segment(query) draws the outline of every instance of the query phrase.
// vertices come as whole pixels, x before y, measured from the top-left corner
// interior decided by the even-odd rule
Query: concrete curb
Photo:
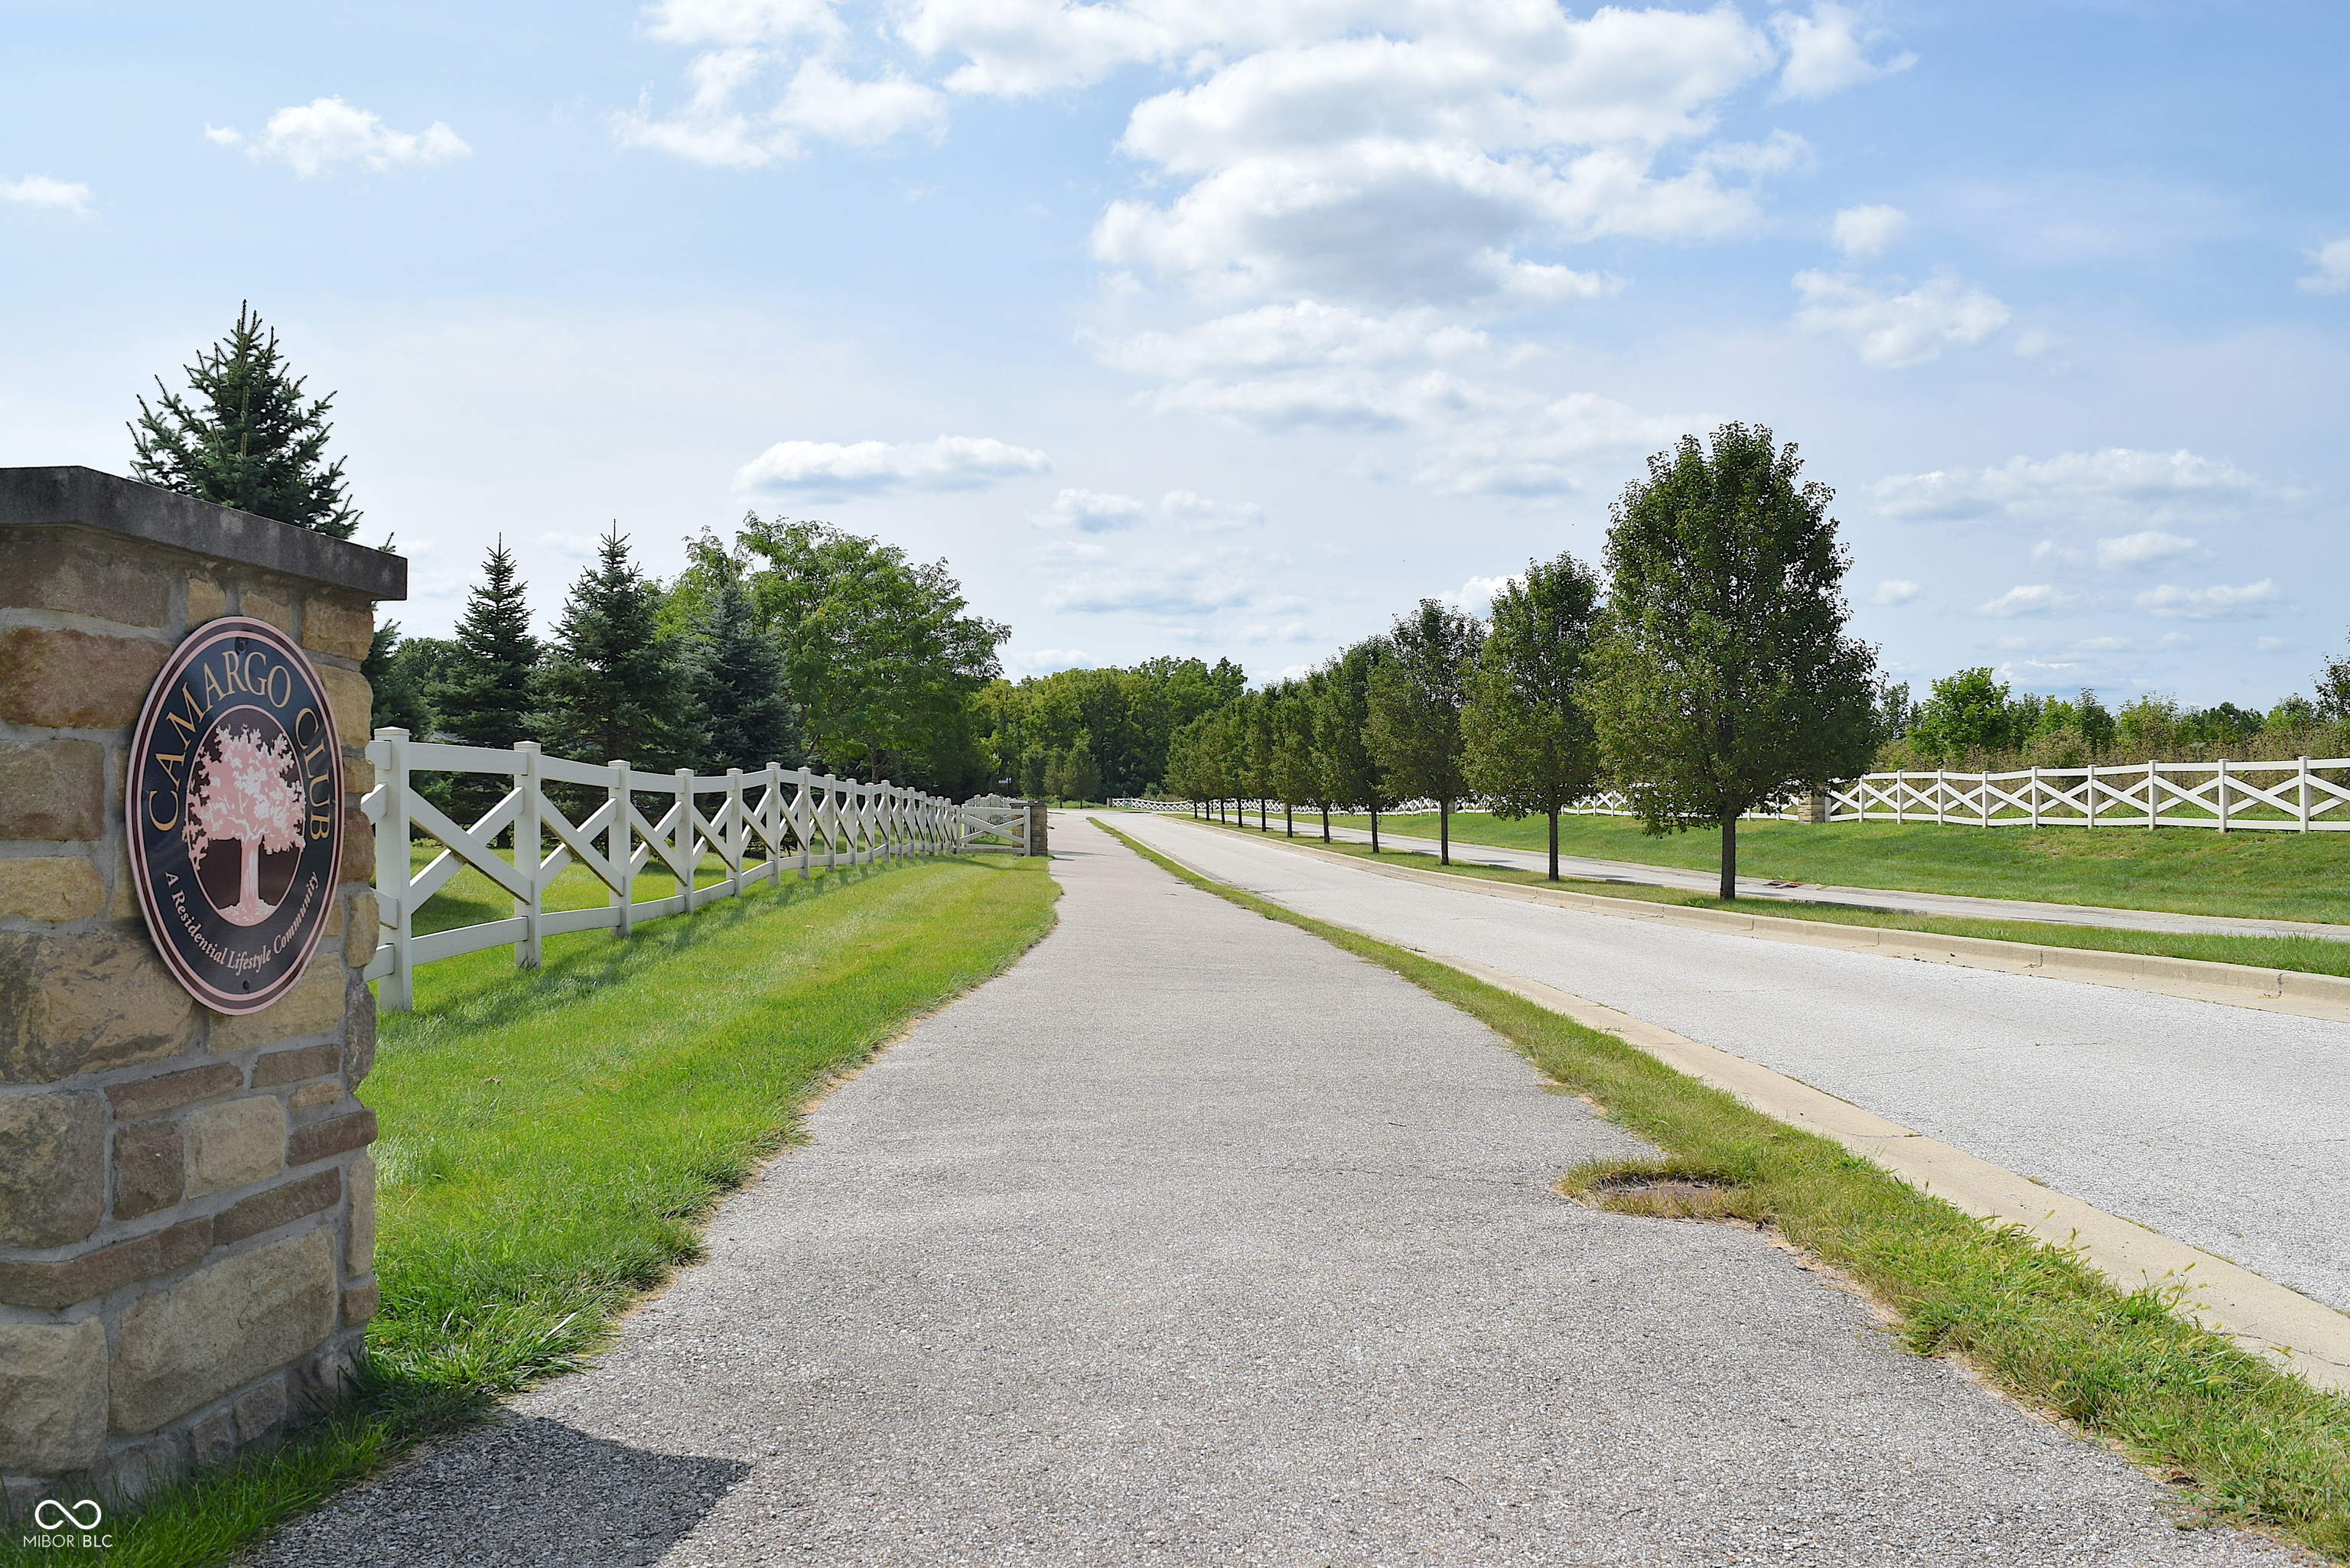
[[[1833,1141],[1975,1218],[2014,1225],[2051,1246],[2073,1252],[2122,1290],[2178,1288],[2181,1315],[2327,1390],[2350,1394],[2350,1316],[2227,1261],[2074,1199],[1765,1067],[1554,987],[1459,956],[1414,947],[1415,953],[1594,1029],[1614,1034],[1678,1071],[1722,1090],[1765,1115]],[[1440,875],[1375,867],[1397,876],[1441,878]],[[1186,862],[1187,869],[1212,882],[1225,880]],[[1361,865],[1357,857],[1330,855],[1329,858]],[[1374,932],[1357,931],[1372,940],[1389,941]]]
[[[1269,836],[1258,841],[1285,851],[1357,867],[1372,874],[1458,890],[1630,919],[1643,919],[1774,940],[2150,992],[2194,1000],[2337,1022],[2350,1022],[2350,979],[2194,960],[2049,946],[1670,905],[1500,882],[1390,865]]]

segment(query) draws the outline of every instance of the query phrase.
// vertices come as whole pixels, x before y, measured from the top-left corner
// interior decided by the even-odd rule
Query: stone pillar
[[[1027,855],[1048,856],[1048,804],[1041,800],[1030,800],[1024,803],[1028,814]]]
[[[352,1097],[373,1061],[375,1005],[360,972],[377,944],[370,832],[356,804],[369,787],[369,691],[359,671],[372,636],[373,601],[405,597],[406,563],[398,557],[82,468],[0,468],[0,1477],[19,1511],[39,1497],[121,1496],[262,1443],[336,1396],[374,1308],[372,1113]],[[137,909],[124,817],[127,747],[147,691],[172,649],[193,628],[232,613],[268,621],[301,644],[325,683],[345,758],[344,847],[328,932],[299,983],[270,1008],[236,1018],[206,1011],[165,970]]]
[[[1795,819],[1803,824],[1824,825],[1828,823],[1831,802],[1825,789],[1798,796],[1795,803]]]

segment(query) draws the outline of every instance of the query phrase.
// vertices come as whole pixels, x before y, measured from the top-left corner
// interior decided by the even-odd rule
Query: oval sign
[[[342,845],[342,763],[334,719],[317,671],[298,647],[271,625],[247,618],[210,621],[189,636],[167,662],[148,697],[134,735],[126,800],[133,873],[150,934],[178,980],[206,1006],[224,1013],[249,1013],[270,1006],[298,981],[313,955],[332,909]]]

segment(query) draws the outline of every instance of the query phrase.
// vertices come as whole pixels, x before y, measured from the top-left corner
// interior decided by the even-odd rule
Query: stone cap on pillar
[[[200,556],[350,591],[378,601],[399,601],[407,597],[409,562],[400,556],[196,499],[133,480],[78,465],[46,467],[0,467],[0,527],[75,525],[186,550]]]

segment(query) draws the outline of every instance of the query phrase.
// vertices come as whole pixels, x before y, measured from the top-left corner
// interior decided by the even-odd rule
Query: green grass
[[[2270,832],[2220,833],[2205,829],[1978,828],[1929,824],[1859,823],[1820,825],[1757,819],[1740,825],[1741,875],[1794,881],[2226,916],[2350,924],[2350,835]],[[1711,830],[1648,838],[1630,817],[1568,816],[1561,818],[1561,853],[1709,872],[1719,867],[1719,835]],[[1454,841],[1538,851],[1546,848],[1546,823],[1540,817],[1509,821],[1476,812],[1453,815]],[[1381,830],[1434,839],[1438,831],[1434,815],[1381,816]],[[1367,817],[1333,815],[1333,824],[1366,829]]]
[[[578,1366],[635,1298],[699,1255],[698,1229],[716,1201],[790,1139],[806,1104],[920,1015],[1002,970],[1049,929],[1056,889],[1040,859],[986,856],[839,871],[648,924],[625,942],[598,931],[549,939],[542,970],[516,972],[504,948],[421,968],[415,1013],[382,1015],[379,1063],[360,1093],[380,1117],[378,1267],[384,1305],[368,1331],[369,1364],[358,1400],[279,1451],[162,1491],[117,1532],[109,1563],[161,1567],[224,1563],[284,1521],[428,1438],[473,1422],[533,1379]],[[65,1563],[71,1554],[26,1552],[0,1539],[0,1563]]]
[[[1739,913],[2060,947],[2182,958],[2271,969],[2350,977],[2350,943],[2314,937],[2261,937],[2143,931],[2018,920],[2011,921],[1939,917],[1792,900],[1747,898],[1731,905],[1711,896],[1686,890],[1565,877],[1550,884],[1542,872],[1458,862],[1443,867],[1432,854],[1383,847],[1376,861],[1470,879],[1554,888],[1592,896],[1693,908],[1736,909]],[[1315,836],[1312,847],[1370,860],[1368,846],[1336,841],[1324,846]],[[1222,831],[1256,836],[1256,830],[1222,827]],[[1302,828],[1297,842],[1308,841]]]
[[[1102,824],[1107,832],[1188,882],[1379,964],[1491,1026],[1553,1079],[1596,1103],[1607,1118],[1666,1152],[1662,1159],[1598,1161],[1566,1173],[1564,1190],[1604,1201],[1604,1183],[1636,1172],[1711,1183],[1716,1189],[1699,1209],[1771,1226],[1871,1293],[1893,1312],[1902,1344],[1919,1354],[1961,1356],[2013,1396],[2058,1414],[2179,1486],[2211,1518],[2275,1530],[2338,1561],[2350,1562],[2350,1400],[2323,1393],[2175,1315],[2160,1293],[2121,1293],[2079,1259],[2014,1229],[1976,1221],[1827,1140],[1777,1123],[1623,1043],[1430,961],[1201,877]]]

